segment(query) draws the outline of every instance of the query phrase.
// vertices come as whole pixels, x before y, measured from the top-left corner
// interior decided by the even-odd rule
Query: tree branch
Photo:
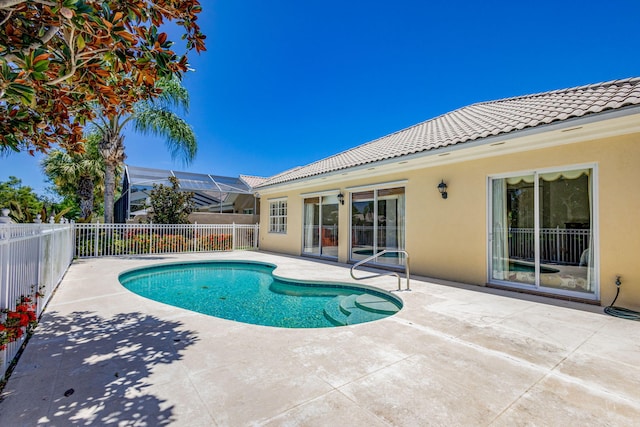
[[[58,78],[53,80],[46,83],[48,85],[56,85],[66,80],[75,74],[77,70],[77,66],[75,58],[74,41],[75,31],[75,27],[71,24],[70,30],[67,37],[63,37],[63,39],[69,48],[70,56],[70,70],[64,75]],[[50,32],[48,31],[45,36]],[[51,28],[57,28],[56,26]]]
[[[6,9],[26,2],[26,0],[0,0],[0,9]],[[55,2],[43,0],[32,0],[32,3],[36,3],[53,7],[54,7],[58,4]]]
[[[82,66],[86,65],[89,62],[94,59],[96,59],[102,54],[110,51],[112,49],[106,48],[102,49],[98,49],[90,51],[83,53],[79,53],[76,57],[76,59],[82,61]]]
[[[55,26],[51,26],[40,40],[40,45],[42,45],[48,43],[55,35],[58,31],[59,27]],[[32,44],[31,48],[34,49],[38,47],[40,46],[35,46],[35,48]]]
[[[76,73],[77,69],[75,65],[72,65],[69,72],[68,72],[64,75],[53,80],[46,82],[46,85],[51,86],[53,86],[58,84],[66,80],[71,77]]]
[[[59,27],[55,26],[51,26],[44,35],[39,41],[40,42],[33,43],[27,48],[23,49],[21,53],[27,54],[29,51],[37,49],[49,42],[55,35],[59,31]],[[14,54],[6,54],[5,57],[7,61],[14,62],[18,59]],[[3,21],[0,25],[1,25],[5,22]]]
[[[13,12],[12,10],[8,10],[7,14],[0,22],[0,26],[5,24],[10,18],[11,17]]]

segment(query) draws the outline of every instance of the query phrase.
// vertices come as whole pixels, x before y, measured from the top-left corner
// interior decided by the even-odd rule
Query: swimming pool
[[[509,260],[509,271],[515,271],[524,272],[535,273],[535,265],[531,262],[520,261],[514,260]],[[550,267],[546,267],[541,265],[540,268],[540,273],[543,274],[557,273],[561,270]]]
[[[291,281],[273,276],[274,265],[247,261],[199,261],[183,263],[164,264],[127,271],[118,276],[121,284],[130,291],[153,300],[204,314],[245,323],[286,328],[315,328],[341,326],[374,321],[394,314],[402,308],[401,300],[387,292],[366,287],[344,283]]]
[[[402,253],[398,252],[388,252],[378,256],[381,258],[393,258],[395,259],[400,258],[404,256]],[[354,254],[367,256],[372,256],[374,252],[373,249],[361,249],[360,250],[356,250],[355,249]],[[384,250],[380,249],[375,253],[379,253],[383,251]]]

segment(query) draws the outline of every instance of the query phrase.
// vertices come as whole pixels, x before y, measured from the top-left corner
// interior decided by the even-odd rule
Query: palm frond
[[[164,109],[178,109],[187,114],[189,107],[190,99],[188,91],[176,77],[169,79],[162,79],[155,85],[162,90],[162,91],[159,97],[147,102],[147,104],[151,104]]]
[[[172,158],[180,157],[187,164],[191,162],[195,157],[197,152],[197,146],[195,134],[192,128],[186,121],[170,110],[162,108],[153,108],[149,106],[146,108],[138,110],[134,119],[135,130],[143,134],[158,136],[166,139],[166,144]]]

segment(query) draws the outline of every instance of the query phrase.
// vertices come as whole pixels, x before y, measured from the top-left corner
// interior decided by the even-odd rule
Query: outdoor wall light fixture
[[[447,199],[448,195],[447,190],[446,192],[447,188],[446,182],[445,184],[443,180],[441,180],[441,182],[437,187],[443,199]]]
[[[341,205],[344,205],[344,195],[341,193],[340,192],[337,196],[338,199]]]

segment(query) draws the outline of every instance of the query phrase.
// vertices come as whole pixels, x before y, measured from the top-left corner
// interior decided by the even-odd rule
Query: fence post
[[[8,230],[9,224],[0,222],[0,306],[5,307],[8,300],[9,289],[9,276],[11,263],[9,257],[9,242],[10,234]],[[2,231],[5,226],[6,228],[6,234]]]
[[[153,234],[154,226],[152,220],[150,220],[149,223],[148,227],[149,233],[149,244],[148,253],[150,254],[152,253],[153,243]]]
[[[192,251],[194,252],[198,252],[198,246],[197,242],[198,232],[198,225],[197,221],[195,221],[193,227],[193,232],[192,237],[193,235],[192,243],[192,247],[193,247]]]
[[[99,225],[99,221],[100,220],[96,221],[94,231],[94,252],[93,256],[98,256],[98,245]]]
[[[232,251],[235,250],[236,244],[236,226],[234,221],[232,224]]]
[[[73,220],[72,224],[73,230],[71,234],[72,243],[71,248],[71,258],[78,257],[77,238],[78,232],[76,223]]]
[[[257,222],[254,226],[254,237],[253,248],[257,250],[259,246],[259,225]]]
[[[560,246],[561,248],[560,241],[560,229],[558,225],[556,228],[556,262],[561,262],[560,255],[561,257],[560,250]]]

